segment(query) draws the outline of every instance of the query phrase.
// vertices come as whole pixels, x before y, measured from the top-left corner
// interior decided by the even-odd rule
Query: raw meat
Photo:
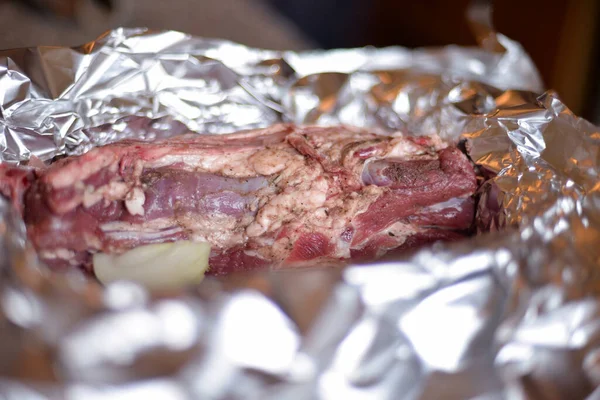
[[[473,222],[474,202],[472,197],[477,185],[473,167],[461,151],[436,137],[409,137],[396,134],[388,136],[350,127],[299,127],[291,125],[277,125],[267,129],[247,131],[229,135],[206,135],[188,134],[153,142],[123,141],[94,149],[81,156],[63,158],[45,169],[16,172],[5,166],[0,173],[0,187],[22,210],[29,236],[44,262],[56,268],[83,267],[91,271],[92,254],[96,252],[119,253],[143,244],[189,239],[211,242],[210,273],[217,275],[269,266],[276,268],[337,263],[349,260],[372,260],[388,253],[440,240],[455,240],[467,234]]]

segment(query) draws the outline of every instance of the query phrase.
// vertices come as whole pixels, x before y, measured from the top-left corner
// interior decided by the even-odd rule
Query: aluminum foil
[[[553,92],[544,92],[534,65],[516,42],[478,26],[482,48],[449,47],[438,49],[368,48],[300,53],[257,50],[226,42],[192,37],[178,32],[152,32],[142,29],[118,29],[80,48],[35,48],[0,52],[1,161],[24,164],[34,157],[46,161],[130,136],[149,140],[187,131],[223,133],[285,121],[328,125],[342,123],[417,134],[440,133],[449,140],[462,141],[482,175],[477,219],[480,235],[467,241],[425,249],[406,259],[352,266],[345,269],[260,273],[204,282],[200,287],[180,293],[152,294],[132,284],[118,283],[102,288],[76,274],[56,275],[39,265],[25,238],[24,226],[6,202],[0,202],[0,398],[13,399],[440,399],[600,399],[600,279],[600,131],[572,114]]]

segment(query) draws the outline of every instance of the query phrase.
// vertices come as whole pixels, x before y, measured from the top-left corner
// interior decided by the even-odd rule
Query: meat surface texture
[[[94,149],[81,156],[64,158],[43,169],[20,174],[3,169],[0,188],[18,198],[30,238],[42,259],[55,268],[80,267],[92,271],[92,255],[97,252],[120,253],[140,245],[181,240],[207,241],[211,243],[210,273],[216,275],[267,267],[280,268],[377,259],[388,253],[404,250],[439,240],[457,240],[467,233],[473,223],[476,178],[472,165],[461,151],[436,137],[408,137],[397,133],[387,136],[351,127],[299,127],[291,125],[278,125],[262,130],[245,131],[229,135],[207,135],[189,134],[152,142],[124,141]]]

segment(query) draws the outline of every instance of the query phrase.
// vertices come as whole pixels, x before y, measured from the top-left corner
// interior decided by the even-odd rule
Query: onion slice
[[[140,246],[119,255],[114,255],[98,253],[93,256],[94,273],[101,283],[106,284],[117,281],[132,281],[153,290],[160,289],[176,289],[201,282],[208,267],[208,262],[210,251],[210,244],[203,242],[180,241],[174,242]]]

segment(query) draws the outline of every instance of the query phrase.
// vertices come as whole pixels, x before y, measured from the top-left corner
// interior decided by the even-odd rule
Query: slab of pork
[[[277,268],[376,259],[391,251],[398,251],[439,240],[453,240],[463,237],[472,225],[474,212],[473,194],[477,185],[473,167],[461,151],[436,137],[408,137],[398,134],[386,136],[350,127],[305,127],[279,125],[261,130],[246,131],[229,135],[205,135],[189,134],[153,142],[124,141],[94,149],[84,155],[62,159],[47,168],[33,171],[4,168],[0,174],[0,190],[9,195],[24,215],[29,237],[45,262],[54,268],[83,267],[92,272],[92,256],[95,252],[120,253],[139,245],[188,239],[211,242],[210,273],[217,275],[269,266]]]

